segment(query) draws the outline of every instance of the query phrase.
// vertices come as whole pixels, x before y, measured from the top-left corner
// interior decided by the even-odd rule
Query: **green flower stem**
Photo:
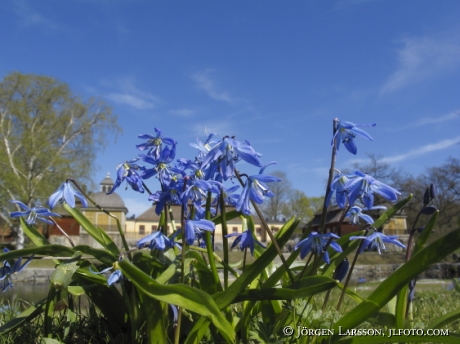
[[[144,188],[150,196],[151,194],[152,196],[152,193],[144,182],[142,182],[142,184]]]
[[[304,266],[300,274],[298,274],[298,276],[297,280],[300,280],[303,276],[306,271],[309,264],[311,260],[314,255],[314,254],[315,253],[311,252],[308,259],[307,260],[307,261]]]
[[[129,251],[129,246],[127,242],[122,228],[119,219],[114,215],[97,204],[92,198],[88,196],[85,192],[76,182],[76,181],[71,178],[67,179],[72,182],[76,187],[90,202],[94,204],[96,208],[97,208],[115,220],[117,225],[117,228],[121,237],[122,241],[125,251]],[[128,258],[131,262],[132,260],[132,255],[128,252]]]
[[[227,239],[228,229],[226,220],[225,203],[224,196],[222,192],[220,194],[220,206],[222,221],[222,238],[223,242],[224,258],[224,290],[228,288],[228,269],[227,267],[229,263],[228,248],[228,237]]]
[[[215,267],[215,260],[224,266],[225,264],[223,260],[215,253],[211,250],[211,254],[214,259],[211,259],[211,261],[213,261]],[[189,246],[188,249],[193,251],[197,251],[201,253],[207,253],[207,248],[205,249],[195,246]],[[229,265],[227,265],[227,267],[230,273],[236,278],[240,277],[239,276],[239,274]],[[217,283],[221,282],[220,281],[220,280],[217,276]],[[207,233],[211,234],[208,232],[207,232]]]
[[[409,235],[407,247],[406,249],[405,262],[407,262],[411,257],[413,249],[412,245],[416,229],[415,227],[418,220],[421,215],[421,210],[420,210],[415,220],[414,221]],[[405,318],[408,319],[412,314],[412,307],[411,302],[408,297],[408,293],[406,293],[405,297],[407,301],[405,314]],[[415,278],[413,288],[415,288],[416,280]],[[408,288],[408,292],[410,292],[409,286]],[[424,207],[426,206],[425,204]]]
[[[213,244],[212,233],[208,231],[205,231],[205,238],[206,250],[210,266],[213,276],[215,284],[218,286],[218,290],[221,286],[220,279],[217,271],[216,262],[216,256],[219,262],[220,258],[215,254],[213,250],[214,245]],[[211,200],[212,196],[211,192],[208,192],[206,203],[206,208],[205,219],[210,220],[211,218]],[[192,248],[195,249],[195,247]]]
[[[185,252],[186,248],[185,231],[185,218],[186,204],[182,203],[181,208],[181,219],[182,237],[182,241],[181,264],[181,278],[180,280],[182,284],[184,284],[185,278]],[[182,314],[182,307],[178,307],[178,314],[177,325],[175,330],[174,343],[179,344],[181,324]],[[183,191],[185,191],[188,179],[184,179]],[[171,214],[172,216],[172,211]]]
[[[351,204],[350,206],[348,203],[347,201],[345,209],[342,213],[337,225],[335,229],[336,230],[332,232],[335,234],[337,234],[338,233],[341,226],[347,214],[351,208]]]
[[[242,269],[243,274],[244,272],[246,263],[247,251],[247,246],[244,250],[243,264]]]
[[[174,334],[174,344],[179,344],[180,336],[181,323],[182,313],[182,307],[178,307],[178,317]]]
[[[339,299],[336,308],[337,311],[339,311],[343,302],[344,297],[351,278],[352,273],[358,257],[359,253],[361,249],[364,244],[364,239],[361,239],[361,242],[356,252],[350,268],[346,278],[345,284],[344,285]]]
[[[421,211],[419,211],[416,218],[413,223],[409,236],[408,241],[406,252],[405,260],[406,262],[410,259],[412,252],[412,244],[414,235],[416,230],[415,227],[418,220],[421,214]]]
[[[172,209],[170,203],[168,203],[167,206],[169,214],[170,221],[172,228],[172,229],[174,233],[177,229],[175,222],[175,221]]]
[[[61,232],[69,241],[72,247],[75,247],[75,245],[70,237],[59,225],[51,216],[47,218],[52,221]]]
[[[277,242],[272,232],[266,222],[259,208],[256,203],[251,200],[251,202],[266,232],[269,236],[273,245],[278,253],[283,265],[284,265],[289,277],[292,283],[296,282],[295,281],[291,271]],[[235,168],[235,174],[241,185],[244,186],[244,184],[238,171]]]
[[[333,144],[332,146],[331,161],[328,178],[326,190],[321,217],[319,229],[319,233],[325,234],[325,227],[327,212],[327,202],[328,196],[331,191],[331,184],[333,179],[335,168],[336,157],[337,149],[336,150],[337,144],[337,138],[334,138]],[[338,118],[333,119],[333,136],[336,132],[338,123]]]

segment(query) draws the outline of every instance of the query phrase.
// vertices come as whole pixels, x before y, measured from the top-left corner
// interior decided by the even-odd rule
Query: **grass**
[[[92,311],[75,311],[75,313],[64,307],[55,313],[52,330],[54,338],[64,343],[124,343],[129,342],[130,338],[114,338],[111,334],[116,333],[107,321]],[[460,302],[459,293],[454,290],[446,290],[442,283],[426,284],[422,289],[423,283],[418,283],[416,295],[413,304],[413,328],[425,328],[435,319],[451,311],[460,309]],[[321,311],[324,298],[324,294],[316,295],[311,303],[313,306],[306,317],[314,316],[316,325],[327,324],[331,319],[337,320],[341,315],[346,313],[356,306],[355,302],[347,297],[339,314],[335,309],[339,295],[339,290],[334,289],[325,310]],[[43,316],[40,316],[26,326],[22,326],[12,333],[0,336],[0,344],[25,343],[41,343],[43,336]],[[0,304],[0,326],[10,320],[21,310],[29,306],[23,301],[16,299],[15,303],[2,307]],[[379,282],[372,282],[358,286],[350,286],[363,297],[369,295]],[[454,332],[458,331],[459,325],[459,319],[443,327]],[[304,310],[305,300],[298,299],[295,306],[299,314]],[[377,328],[380,326],[366,321],[358,328]],[[381,311],[389,311],[386,305]]]

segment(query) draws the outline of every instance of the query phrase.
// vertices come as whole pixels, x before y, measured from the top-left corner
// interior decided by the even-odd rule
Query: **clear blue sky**
[[[248,139],[263,156],[263,162],[278,161],[278,166],[267,169],[267,173],[276,169],[285,171],[294,187],[314,197],[323,194],[329,161],[333,117],[357,123],[378,123],[368,130],[374,141],[357,138],[358,153],[355,157],[342,148],[338,158],[337,168],[348,167],[351,161],[366,161],[366,151],[383,155],[389,163],[410,173],[420,174],[428,167],[443,164],[449,156],[460,157],[460,1],[343,0],[333,1],[226,1],[68,0],[2,1],[0,5],[0,77],[14,71],[52,76],[69,84],[73,91],[82,97],[99,96],[112,105],[125,133],[98,155],[99,170],[93,175],[96,184],[109,172],[115,177],[115,168],[120,162],[137,157],[138,133],[153,133],[155,126],[178,141],[177,157],[193,158],[195,152],[189,145],[197,136],[204,138],[204,127],[220,136],[235,135],[241,140]],[[124,199],[130,211],[138,215],[149,206],[146,196],[121,188],[118,192]],[[152,189],[158,188],[154,180],[147,180]]]

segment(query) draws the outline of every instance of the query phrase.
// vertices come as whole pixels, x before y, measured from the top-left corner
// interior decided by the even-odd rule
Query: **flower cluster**
[[[197,143],[191,145],[199,150],[194,160],[182,159],[175,159],[177,142],[172,138],[163,136],[162,131],[155,127],[155,134],[142,134],[137,137],[147,141],[136,146],[142,152],[137,158],[124,162],[117,167],[117,179],[109,194],[115,191],[124,181],[135,191],[143,193],[147,190],[149,194],[149,200],[155,202],[155,212],[159,215],[168,205],[177,204],[184,206],[186,218],[184,232],[185,240],[188,245],[192,245],[196,240],[202,242],[204,231],[212,231],[216,228],[212,222],[204,219],[206,200],[210,194],[214,197],[214,204],[218,209],[221,203],[216,201],[222,197],[225,203],[236,207],[238,211],[248,215],[252,212],[251,203],[261,204],[265,197],[274,197],[267,183],[280,182],[279,178],[264,174],[265,167],[274,163],[262,166],[261,155],[251,145],[248,141],[242,142],[238,141],[233,137],[225,137],[221,140],[214,140],[215,134],[210,134],[204,142],[197,138]],[[234,182],[236,175],[236,166],[242,160],[261,169],[257,175],[246,176],[246,180],[241,193],[236,192],[240,186],[234,185],[227,187],[223,183],[227,181]],[[137,247],[146,246],[162,250],[174,246],[173,237],[167,237],[159,235],[149,236],[138,242]],[[158,191],[150,192],[145,185],[145,180],[153,177],[157,178],[160,184]],[[139,161],[146,163],[148,166],[140,166]]]

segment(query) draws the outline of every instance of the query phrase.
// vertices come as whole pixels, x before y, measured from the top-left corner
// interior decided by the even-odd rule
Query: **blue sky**
[[[376,127],[367,129],[374,141],[357,138],[358,153],[355,157],[342,148],[338,157],[337,168],[346,168],[353,161],[366,162],[366,152],[382,155],[393,166],[413,174],[423,173],[426,168],[444,163],[449,156],[459,157],[460,129],[460,1],[380,1],[376,0],[300,1],[188,1],[106,0],[3,1],[0,5],[0,77],[14,71],[52,76],[69,84],[73,91],[82,97],[97,96],[111,104],[125,132],[98,155],[99,170],[93,174],[97,184],[109,171],[113,177],[118,163],[137,157],[138,133],[153,133],[155,126],[178,141],[177,157],[193,158],[195,151],[189,145],[196,137],[205,138],[204,128],[221,136],[234,135],[240,140],[248,139],[266,163],[276,160],[279,165],[267,169],[266,174],[276,169],[285,171],[294,187],[314,197],[323,194],[330,157],[330,146],[333,118],[360,123],[377,123]],[[131,213],[138,214],[148,207],[147,196],[119,189]],[[147,180],[150,189],[156,189],[155,180]]]

